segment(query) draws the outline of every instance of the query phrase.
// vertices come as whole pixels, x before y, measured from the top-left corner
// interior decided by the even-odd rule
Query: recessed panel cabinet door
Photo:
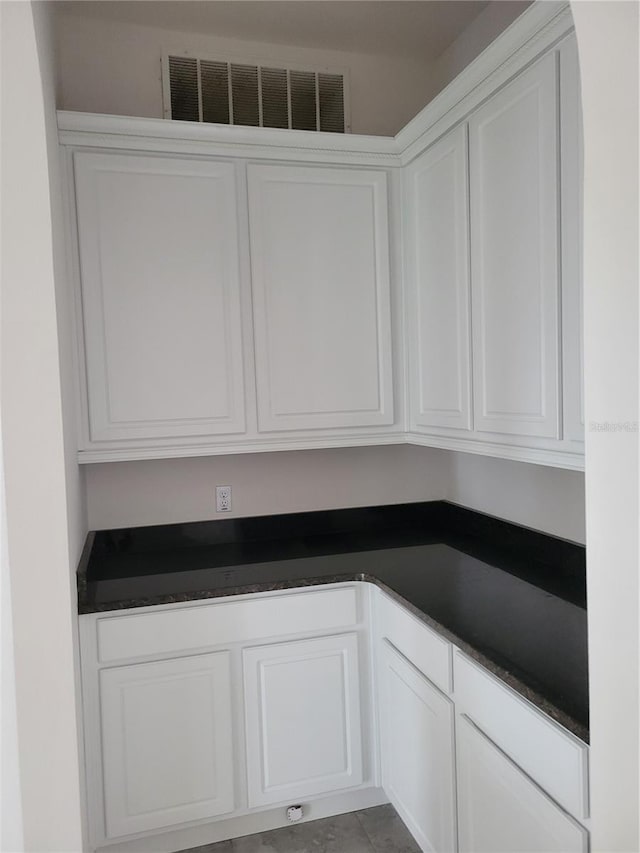
[[[583,345],[583,311],[582,230],[583,208],[582,177],[583,152],[579,62],[576,36],[572,35],[560,47],[561,148],[562,266],[563,380],[564,403],[563,434],[565,439],[584,442]]]
[[[390,644],[383,640],[380,661],[380,695],[382,767],[383,786],[392,803],[424,851],[430,850],[446,853],[456,850],[453,713],[453,703],[438,690]]]
[[[228,652],[221,652],[170,660],[105,669],[100,672],[100,712],[101,716],[106,836],[111,838],[206,818],[232,811],[234,806],[230,671]]]
[[[438,426],[466,430],[471,428],[470,310],[467,133],[466,125],[462,125],[431,147],[408,167],[405,179],[405,195],[408,219],[407,240],[407,273],[409,289],[409,324],[411,339],[411,428]]]
[[[564,812],[463,715],[457,720],[456,736],[458,767],[458,803],[459,847],[460,853],[585,853],[588,849],[588,832]]]
[[[357,640],[356,633],[253,648],[243,650],[247,750],[249,807],[253,807],[282,802],[296,802],[303,798],[360,785],[363,779]]]
[[[557,169],[558,148],[556,55],[550,54],[518,77],[471,115],[469,122],[474,389],[475,429],[482,432],[554,438],[559,437],[559,383],[558,196]]]
[[[234,164],[173,158],[79,152],[74,158],[83,310],[90,441],[119,441],[213,435],[244,432],[244,403],[235,178]]]
[[[393,423],[387,198],[385,172],[272,165],[249,165],[248,172],[250,228],[259,430],[263,431],[370,426]]]

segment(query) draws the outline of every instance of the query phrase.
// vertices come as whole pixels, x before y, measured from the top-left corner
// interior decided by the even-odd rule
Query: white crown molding
[[[58,111],[59,140],[62,145],[176,153],[271,159],[332,162],[354,162],[369,165],[400,166],[395,138],[387,137],[233,126],[173,121],[155,118],[141,118],[66,111]]]
[[[528,65],[574,29],[569,3],[535,2],[499,36],[441,92],[395,136],[403,165],[411,161],[440,136],[449,130]]]

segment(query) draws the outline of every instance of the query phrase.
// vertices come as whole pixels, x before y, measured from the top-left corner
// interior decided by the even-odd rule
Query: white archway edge
[[[639,663],[638,579],[639,563],[638,380],[638,4],[634,2],[572,2],[581,65],[584,124],[584,309],[586,445],[586,490],[591,736],[592,851],[639,851]],[[616,425],[611,431],[596,430],[595,425],[605,422]]]
[[[52,35],[46,17],[48,4],[13,2],[0,4],[2,74],[2,391],[1,406],[8,554],[10,575],[17,727],[10,731],[20,768],[12,767],[12,800],[21,799],[22,824],[15,813],[10,836],[3,837],[3,845],[24,843],[20,850],[77,852],[83,849],[81,784],[76,687],[76,654],[77,608],[74,579],[75,556],[70,551],[55,283],[50,151],[56,152],[56,141],[45,125],[54,107],[52,97],[45,98],[42,62],[51,40],[42,47],[38,34]]]

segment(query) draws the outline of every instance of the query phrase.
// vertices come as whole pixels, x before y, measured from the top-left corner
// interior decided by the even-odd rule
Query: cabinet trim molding
[[[460,438],[412,432],[408,434],[407,439],[408,443],[415,445],[463,452],[537,464],[546,466],[579,471],[585,471],[585,461],[583,455],[567,451],[506,444],[477,440],[476,438]]]
[[[395,139],[391,137],[286,130],[172,121],[164,119],[117,116],[57,110],[59,140],[62,145],[97,148],[153,151],[159,153],[218,155],[276,160],[344,163],[388,167],[400,167]]]
[[[379,427],[379,431],[331,436],[312,436],[288,437],[270,436],[261,441],[252,440],[209,444],[189,444],[185,443],[153,446],[149,444],[139,448],[129,446],[121,448],[112,447],[104,448],[96,447],[78,452],[78,460],[80,464],[119,461],[130,461],[150,459],[196,457],[248,453],[255,453],[328,448],[407,444],[407,433],[395,431],[383,431]]]

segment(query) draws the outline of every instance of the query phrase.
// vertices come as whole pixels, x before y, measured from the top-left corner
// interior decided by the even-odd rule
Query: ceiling
[[[247,40],[356,52],[411,56],[429,61],[439,56],[489,3],[485,0],[340,0],[174,0],[58,0],[58,11],[108,20],[151,25],[174,30],[203,33]]]

